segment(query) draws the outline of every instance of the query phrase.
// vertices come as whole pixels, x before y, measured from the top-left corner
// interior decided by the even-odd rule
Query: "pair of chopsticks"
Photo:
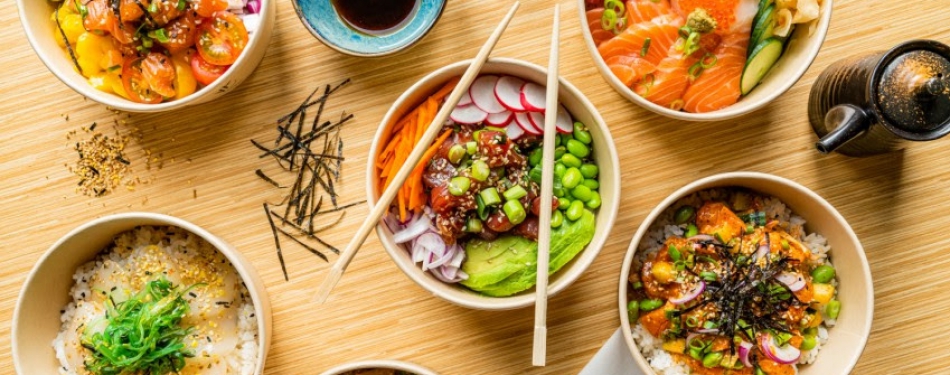
[[[314,300],[319,303],[325,302],[334,286],[338,283],[346,268],[368,236],[370,232],[388,210],[399,189],[419,162],[428,146],[434,141],[442,128],[443,124],[481,70],[492,50],[509,24],[520,4],[517,0],[482,47],[425,132],[396,174],[350,242],[341,254],[317,292]],[[555,5],[552,43],[548,71],[544,135],[541,207],[551,207],[552,203],[555,126],[557,114],[559,15],[559,5]],[[546,317],[550,238],[551,210],[541,210],[539,221],[539,246],[537,268],[537,297],[536,308],[533,365],[538,366],[545,365],[546,349]]]

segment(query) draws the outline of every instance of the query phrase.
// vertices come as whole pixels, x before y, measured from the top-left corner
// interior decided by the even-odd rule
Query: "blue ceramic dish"
[[[330,0],[292,0],[296,12],[301,21],[315,37],[328,46],[344,54],[368,57],[388,55],[406,49],[424,37],[435,24],[440,17],[444,9],[446,0],[420,0],[410,16],[401,26],[386,33],[375,35],[354,30],[340,17]]]

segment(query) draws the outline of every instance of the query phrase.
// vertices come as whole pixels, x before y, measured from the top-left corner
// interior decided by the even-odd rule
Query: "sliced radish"
[[[465,91],[462,96],[458,104],[458,106],[464,106],[472,104],[472,98],[469,92]]]
[[[546,93],[544,87],[534,83],[528,82],[523,85],[520,90],[520,101],[525,110],[533,112],[544,112],[545,108]]]
[[[521,103],[521,89],[525,82],[519,78],[508,76],[502,76],[497,82],[495,88],[495,95],[500,103],[511,111],[519,112],[520,111],[525,111],[524,107]]]
[[[527,112],[517,112],[514,117],[516,121],[513,121],[527,133],[534,135],[541,135],[542,133],[536,129],[531,123],[529,116]]]
[[[487,123],[493,126],[503,127],[509,124],[512,120],[514,116],[514,113],[509,111],[503,111],[505,112],[495,113],[489,114],[486,120]]]
[[[495,96],[494,92],[496,84],[499,79],[499,76],[489,75],[483,75],[475,79],[469,89],[469,93],[474,104],[487,113],[499,113],[507,110],[507,108],[501,104]]]
[[[534,126],[535,130],[540,134],[544,134],[545,121],[545,117],[544,113],[538,112],[527,112],[530,123]]]
[[[525,131],[514,121],[510,121],[506,127],[506,133],[509,138],[515,140],[519,138],[525,134]]]
[[[484,121],[487,119],[488,113],[482,110],[475,105],[470,105],[466,106],[457,107],[450,113],[450,118],[457,123],[464,124],[476,124]]]
[[[570,115],[563,105],[558,105],[557,117],[555,123],[558,132],[560,133],[569,134],[573,132],[574,128],[574,123]]]

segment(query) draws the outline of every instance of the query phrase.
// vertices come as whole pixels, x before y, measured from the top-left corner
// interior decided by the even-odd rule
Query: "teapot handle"
[[[866,112],[860,107],[850,104],[842,104],[832,107],[826,115],[824,120],[826,128],[834,129],[819,140],[815,145],[819,152],[826,154],[833,151],[866,130],[870,125],[870,119]]]

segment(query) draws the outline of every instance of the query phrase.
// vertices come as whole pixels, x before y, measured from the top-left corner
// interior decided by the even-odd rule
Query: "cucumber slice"
[[[771,5],[773,5],[775,0],[760,0],[755,17],[753,18],[752,29],[753,30],[756,28],[765,10]]]
[[[747,61],[742,74],[740,83],[740,87],[742,95],[747,95],[761,80],[766,75],[782,54],[784,45],[780,39],[772,37],[767,39],[756,45],[750,57]]]
[[[777,11],[774,4],[768,6],[757,18],[758,22],[755,22],[750,41],[749,47],[758,46],[763,41],[774,36],[775,22]],[[749,48],[747,56],[751,56],[754,48]]]

